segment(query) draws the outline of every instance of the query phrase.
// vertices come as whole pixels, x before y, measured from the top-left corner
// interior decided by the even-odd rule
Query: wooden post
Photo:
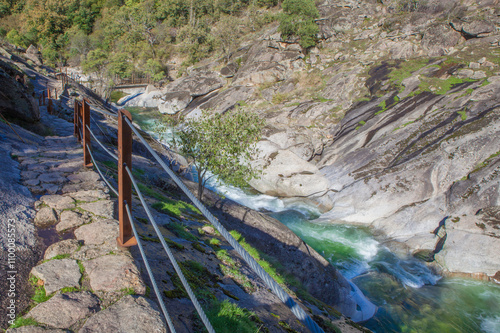
[[[124,118],[127,117],[131,122],[132,118],[131,115],[127,110],[120,109],[118,113],[118,188],[119,196],[118,200],[119,234],[117,241],[118,246],[123,247],[129,247],[137,245],[137,241],[132,234],[132,230],[129,218],[125,208],[125,203],[127,203],[131,211],[132,197],[132,193],[131,189],[132,183],[130,178],[125,168],[126,165],[131,171],[132,167],[132,130],[126,122]]]
[[[84,163],[84,167],[88,168],[93,166],[89,152],[91,148],[90,127],[90,109],[89,105],[85,99],[82,102],[82,109],[83,113],[82,118],[82,132],[83,136],[82,141],[83,141]]]

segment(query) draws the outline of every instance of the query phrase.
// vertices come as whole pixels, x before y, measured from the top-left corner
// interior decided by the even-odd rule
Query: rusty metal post
[[[119,231],[119,236],[117,239],[118,246],[123,247],[130,247],[138,244],[132,233],[131,223],[125,208],[126,202],[131,210],[132,198],[132,182],[125,168],[127,166],[131,171],[132,167],[132,130],[123,118],[126,117],[131,121],[132,119],[131,115],[127,110],[120,109],[118,113],[118,190],[119,194],[118,203]]]
[[[74,135],[77,139],[78,137],[78,102],[75,98],[74,103]]]
[[[82,111],[82,103],[79,101],[77,101],[77,116],[76,114],[77,120],[76,118],[77,124],[77,139],[79,143],[82,141],[82,137],[81,133],[82,129],[81,127]]]
[[[47,109],[49,114],[52,114],[53,112],[53,108],[51,96],[51,91],[49,88],[47,97],[48,104]]]
[[[82,118],[82,132],[83,136],[82,140],[83,144],[84,162],[84,167],[88,168],[93,166],[89,152],[91,148],[90,126],[90,107],[85,98],[82,102],[82,109],[83,113]]]

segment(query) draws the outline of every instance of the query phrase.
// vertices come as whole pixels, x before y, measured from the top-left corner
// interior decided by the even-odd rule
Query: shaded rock
[[[84,191],[91,190],[100,189],[106,192],[108,191],[104,182],[100,181],[96,181],[98,182],[89,182],[79,183],[67,184],[62,187],[61,192],[62,193],[73,193],[79,191]]]
[[[181,78],[169,84],[167,87],[168,92],[177,92],[188,91],[192,97],[202,96],[222,87],[224,84],[224,80],[220,77],[218,73],[210,71],[196,71],[196,72],[186,77]]]
[[[102,216],[103,217],[112,219],[114,215],[114,202],[109,200],[101,200],[99,201],[87,203],[79,204],[79,207],[98,216]]]
[[[31,96],[23,85],[15,80],[16,76],[24,77],[24,74],[12,68],[4,62],[0,60],[0,80],[2,83],[0,86],[0,107],[3,115],[7,115],[13,118],[32,123],[38,121],[40,118],[40,114],[37,101]]]
[[[54,224],[57,223],[57,216],[53,208],[47,207],[42,207],[37,213],[34,220],[34,223],[37,227],[44,228]]]
[[[53,244],[49,246],[46,250],[44,255],[44,259],[47,260],[51,259],[56,256],[64,254],[70,254],[76,251],[80,246],[79,242],[77,240],[73,239],[67,239],[69,240],[64,240]]]
[[[60,232],[64,230],[80,226],[88,222],[89,222],[89,216],[85,217],[81,214],[74,211],[68,210],[61,212],[60,217],[60,222],[56,225],[56,229],[59,233]]]
[[[25,56],[32,61],[38,66],[42,66],[43,65],[42,56],[41,52],[35,46],[31,45],[30,45],[26,51]]]
[[[162,95],[160,100],[161,100],[158,104],[158,109],[161,113],[165,114],[175,114],[180,111],[184,110],[192,100],[191,92],[187,91],[178,91],[176,92],[168,92]]]
[[[107,332],[124,333],[128,333],[132,331],[136,333],[167,332],[165,328],[159,312],[155,304],[151,301],[142,297],[133,296],[127,295],[119,301],[105,310],[101,311],[87,320],[85,324],[79,331],[79,333]]]
[[[51,171],[62,172],[70,172],[72,173],[77,172],[83,167],[82,164],[83,164],[81,159],[79,158],[80,159],[74,161],[63,163],[61,163],[51,168]]]
[[[62,175],[62,173],[51,172],[52,173],[47,173],[41,174],[38,178],[39,181],[46,183],[52,183],[59,184],[64,182],[67,181],[67,178]]]
[[[85,245],[97,245],[101,244],[105,242],[114,240],[118,237],[119,227],[118,221],[114,220],[100,220],[81,227],[74,231],[75,237],[79,240],[83,240]]]
[[[479,38],[486,37],[490,35],[496,31],[495,25],[491,22],[485,20],[477,19],[469,19],[467,20],[453,20],[450,24],[454,29],[462,34],[466,39],[473,38]]]
[[[92,260],[84,261],[83,264],[90,281],[91,289],[96,290],[109,292],[132,288],[136,294],[144,294],[146,289],[139,272],[133,260],[129,257],[125,255],[106,255]]]
[[[29,312],[26,317],[32,318],[38,322],[57,328],[68,328],[79,321],[100,310],[99,302],[99,298],[87,291],[75,292],[60,294],[56,295],[47,301],[38,305]]]
[[[227,78],[231,78],[232,77],[236,74],[238,70],[238,66],[236,63],[232,62],[231,62],[221,69],[220,72],[221,75]]]
[[[23,182],[26,186],[36,186],[40,184],[40,180],[36,179],[29,179]]]
[[[40,198],[41,201],[50,207],[59,210],[67,209],[76,207],[73,199],[67,196],[57,195],[45,195]]]
[[[100,177],[97,172],[91,171],[85,171],[76,174],[72,174],[67,177],[70,181],[75,183],[88,182],[94,182],[99,181]]]
[[[47,183],[43,183],[42,182],[41,187],[44,191],[45,194],[56,194],[59,190],[60,188],[61,187],[55,184]]]
[[[105,193],[101,190],[87,190],[83,191],[79,191],[74,193],[67,193],[67,195],[71,197],[75,200],[89,202],[96,201],[102,199],[109,199],[109,195]]]
[[[47,295],[52,293],[65,287],[79,287],[79,283],[81,276],[80,270],[76,260],[66,259],[62,259],[58,260],[52,260],[37,266],[32,269],[31,274],[44,281],[45,290]]]

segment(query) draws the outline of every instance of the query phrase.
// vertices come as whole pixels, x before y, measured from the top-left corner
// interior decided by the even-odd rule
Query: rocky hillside
[[[16,268],[16,290],[5,278],[0,285],[2,293],[11,295],[2,299],[0,331],[11,326],[6,332],[58,331],[62,329],[78,332],[126,331],[135,324],[134,332],[166,331],[151,291],[152,285],[137,246],[130,250],[117,248],[118,222],[114,219],[116,202],[98,173],[82,166],[82,146],[74,139],[71,113],[74,102],[70,95],[98,103],[87,90],[73,82],[64,86],[53,76],[42,75],[23,59],[0,57],[1,67],[12,73],[15,66],[25,82],[8,81],[3,89],[27,94],[33,88],[38,94],[46,87],[63,91],[53,103],[53,114],[49,114],[46,105],[37,105],[38,117],[34,126],[23,117],[31,108],[14,107],[0,124],[0,158],[5,167],[0,172],[2,200],[0,206],[0,216],[15,222],[15,234],[8,223],[1,224],[2,275]],[[218,331],[235,324],[238,331],[301,332],[307,330],[268,288],[218,232],[208,222],[150,157],[139,142],[134,142],[133,172],[167,241],[192,288]],[[204,199],[218,218],[235,237],[327,332],[360,332],[364,329],[353,322],[371,317],[376,309],[333,266],[277,220],[207,192]],[[178,332],[194,332],[202,329],[192,306],[137,197],[133,196],[132,209],[138,231],[167,307]],[[111,149],[116,148],[116,119],[110,119],[93,110],[90,127],[97,137]],[[116,162],[93,145],[97,164],[116,189]],[[12,266],[7,254],[12,241],[16,247],[16,259]],[[30,129],[43,129],[40,136],[19,126],[15,122]],[[13,311],[7,307],[12,301],[17,305]],[[9,97],[3,93],[0,102],[7,102]],[[191,188],[196,188],[196,184],[186,181]]]
[[[226,59],[208,59],[187,70],[187,74],[160,89],[148,92],[130,100],[127,105],[157,106],[161,112],[172,114],[181,112],[189,117],[198,115],[201,108],[224,113],[239,107],[257,112],[268,121],[264,140],[258,144],[261,152],[257,163],[266,166],[264,175],[250,184],[260,192],[283,197],[300,197],[315,204],[325,213],[321,220],[332,223],[341,221],[369,225],[394,247],[438,264],[445,272],[473,274],[486,278],[496,274],[500,267],[499,217],[500,125],[500,4],[498,0],[484,1],[465,0],[461,2],[446,0],[412,1],[326,1],[318,4],[319,45],[305,52],[295,40],[282,39],[276,27],[270,27],[252,40],[248,40]]]

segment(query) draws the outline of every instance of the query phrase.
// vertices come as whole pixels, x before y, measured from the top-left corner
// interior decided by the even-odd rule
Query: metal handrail
[[[215,333],[213,328],[192,290],[173,254],[163,237],[154,218],[151,213],[134,178],[132,173],[127,165],[125,168],[138,195],[142,205],[157,235],[167,255],[173,266],[183,285],[198,313],[209,333]]]
[[[125,203],[125,208],[131,222],[132,231],[134,236],[137,240],[137,244],[142,258],[146,268],[148,275],[150,279],[156,296],[160,304],[161,309],[166,319],[169,328],[172,333],[176,332],[172,321],[169,315],[157,286],[156,281],[150,267],[139,237],[134,224],[132,215],[130,211],[128,203]]]

